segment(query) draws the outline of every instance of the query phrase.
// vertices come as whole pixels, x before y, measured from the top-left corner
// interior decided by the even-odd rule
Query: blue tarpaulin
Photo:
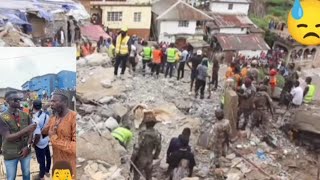
[[[9,21],[13,24],[21,25],[28,24],[29,24],[26,19],[26,18],[24,19],[19,18],[24,15],[20,13],[22,12],[9,10],[5,9],[4,11],[4,9],[0,9],[0,14],[8,18]]]
[[[43,18],[48,21],[53,21],[53,17],[52,13],[49,12],[44,9],[41,5],[36,5],[35,3],[35,5],[37,8],[38,14],[39,12],[39,17]]]
[[[62,5],[62,7],[63,8],[68,11],[72,10],[76,10],[79,9],[75,6],[70,4],[66,4]]]

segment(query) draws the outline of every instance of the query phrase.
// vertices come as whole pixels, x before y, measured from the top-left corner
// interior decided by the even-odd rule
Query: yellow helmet
[[[127,27],[123,27],[122,26],[121,31],[126,32],[128,31],[128,28]]]

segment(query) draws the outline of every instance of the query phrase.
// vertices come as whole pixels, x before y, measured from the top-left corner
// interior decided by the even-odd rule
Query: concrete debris
[[[305,179],[303,174],[312,174],[310,179],[314,179],[314,172],[304,170],[315,168],[305,160],[301,165],[300,160],[310,156],[308,152],[292,143],[289,139],[283,137],[283,132],[276,128],[275,124],[283,125],[291,121],[293,112],[284,110],[276,110],[274,121],[266,122],[266,132],[262,132],[258,127],[251,131],[247,130],[235,134],[237,138],[230,145],[226,158],[221,158],[222,169],[211,169],[212,150],[208,142],[211,137],[210,130],[215,121],[214,111],[220,104],[220,98],[222,93],[223,81],[217,91],[212,92],[211,99],[205,99],[201,100],[192,98],[194,94],[188,95],[189,83],[189,78],[184,78],[181,82],[174,79],[166,79],[162,77],[156,79],[148,75],[144,77],[139,74],[140,67],[135,75],[131,76],[126,73],[121,80],[117,79],[113,82],[113,68],[103,60],[104,55],[99,55],[100,59],[89,64],[89,61],[81,60],[77,62],[78,67],[78,85],[77,90],[84,101],[79,105],[78,110],[82,117],[77,122],[78,144],[79,142],[78,156],[84,159],[78,169],[82,179],[112,179],[116,180],[129,179],[129,160],[133,147],[136,142],[143,118],[144,110],[149,109],[155,111],[156,119],[162,123],[157,123],[155,127],[162,135],[162,147],[160,158],[153,163],[154,168],[153,179],[165,180],[165,172],[168,167],[166,160],[166,151],[171,138],[176,137],[187,127],[191,128],[190,144],[196,159],[196,166],[192,178],[183,178],[186,180],[209,179],[215,179],[216,175],[222,178],[226,176],[228,180],[253,179],[270,179],[269,173],[286,180],[299,175]],[[112,137],[108,129],[113,130],[115,127],[129,125],[134,134],[133,139],[129,144],[126,150]],[[263,160],[259,159],[256,152],[260,148],[267,158]],[[229,96],[230,107],[234,107],[237,100]],[[220,81],[224,76],[226,67],[222,66],[223,71],[219,72]],[[291,159],[297,159],[296,164],[287,162]],[[275,144],[280,148],[270,147],[271,142]],[[186,70],[185,77],[190,76],[190,71]],[[97,128],[90,123],[91,119],[96,123]],[[100,137],[96,128],[104,134]],[[269,135],[269,140],[263,138],[265,134]],[[229,109],[225,112],[234,113],[233,109]],[[81,83],[81,79],[85,79],[85,83]],[[91,58],[99,56],[95,55]]]
[[[184,178],[181,180],[201,180],[197,177],[190,177],[188,178]]]
[[[7,23],[0,31],[1,46],[18,47],[35,47],[35,44],[32,42],[31,37],[21,32],[17,29],[9,22],[7,22]]]
[[[110,80],[103,80],[105,81],[101,81],[101,84],[103,87],[109,89],[107,88],[112,88],[112,84]]]

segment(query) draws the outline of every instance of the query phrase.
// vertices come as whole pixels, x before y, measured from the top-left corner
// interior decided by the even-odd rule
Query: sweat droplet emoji
[[[318,0],[305,0],[301,1],[299,0],[295,0],[293,7],[289,13],[288,18],[288,28],[289,32],[294,39],[298,42],[304,45],[310,45],[308,46],[315,45],[320,45],[320,18],[318,18],[320,15],[320,1]]]

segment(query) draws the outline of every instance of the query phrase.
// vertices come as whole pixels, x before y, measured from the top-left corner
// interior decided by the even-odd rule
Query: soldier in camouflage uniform
[[[161,137],[160,133],[156,130],[155,131],[154,126],[157,122],[153,113],[153,112],[148,111],[150,112],[145,112],[143,121],[146,125],[146,129],[141,131],[139,134],[138,138],[138,142],[139,143],[135,144],[131,160],[133,162],[140,172],[144,172],[146,176],[146,180],[152,180],[152,164],[154,159],[158,159],[159,154],[160,156],[161,146]],[[134,170],[134,180],[139,180],[140,178],[140,174],[135,168]]]
[[[253,106],[254,110],[252,114],[252,121],[250,127],[251,131],[254,127],[259,127],[260,125],[268,120],[267,110],[271,110],[270,111],[273,116],[273,111],[272,100],[268,93],[267,92],[267,88],[264,86],[262,85],[257,88],[258,91],[255,95],[253,99]]]
[[[224,114],[223,110],[219,109],[215,111],[215,115],[218,121],[214,124],[212,131],[212,137],[210,141],[210,145],[212,148],[214,152],[214,157],[212,162],[212,166],[214,166],[217,168],[221,167],[220,166],[219,158],[222,156],[226,156],[226,149],[228,145],[229,141],[229,138],[231,134],[231,126],[229,120],[225,119],[224,118]]]

